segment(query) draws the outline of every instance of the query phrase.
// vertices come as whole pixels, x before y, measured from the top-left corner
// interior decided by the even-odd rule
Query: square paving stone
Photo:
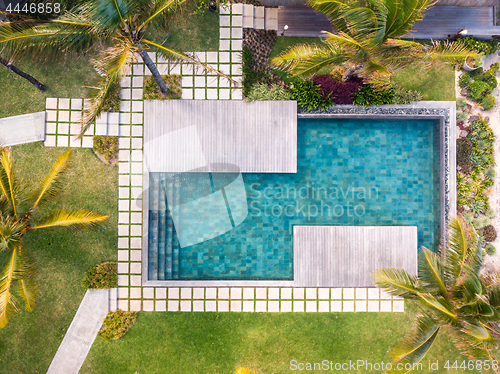
[[[60,98],[59,101],[59,109],[69,110],[70,108],[70,99],[66,98]]]
[[[60,147],[68,147],[69,145],[69,136],[65,135],[67,136],[62,135],[64,136],[57,136],[57,146]]]
[[[193,288],[193,299],[204,299],[205,297],[205,290],[206,289],[197,287],[198,288]]]
[[[61,122],[69,122],[70,116],[70,112],[68,111],[59,111],[58,114],[58,121]]]
[[[140,275],[131,275],[130,278],[131,286],[137,286],[137,287],[141,286],[142,282],[141,277]]]
[[[51,121],[55,122],[57,119],[57,111],[51,110],[47,110],[46,113],[46,121]]]
[[[306,301],[306,312],[316,312],[317,310],[317,305],[316,301]]]
[[[140,250],[131,250],[130,253],[130,260],[133,261],[141,261],[142,259],[142,251]],[[137,240],[134,238],[132,238],[132,240]],[[133,245],[132,248],[135,248]]]
[[[294,288],[293,291],[293,299],[304,299],[304,288]]]
[[[317,297],[317,289],[315,288],[307,288],[306,291],[306,299],[316,299]]]
[[[131,288],[130,289],[130,298],[139,299],[141,298],[141,288],[139,287],[133,287]]]
[[[120,96],[122,100],[127,100],[131,99],[131,90],[129,89],[124,89],[120,90]]]
[[[173,288],[168,288],[168,298],[171,299],[179,299],[179,292],[180,292],[179,288],[175,287]]]
[[[46,109],[57,109],[57,105],[58,99],[56,98],[46,98]]]
[[[231,38],[234,39],[242,39],[242,28],[240,27],[232,27],[231,30]],[[255,22],[259,21],[256,18]]]
[[[185,312],[190,312],[191,310],[191,301],[189,300],[182,300],[180,303],[180,311]]]
[[[253,300],[251,301],[243,301],[243,312],[254,312],[254,302]]]
[[[292,301],[282,301],[280,302],[281,308],[281,312],[292,312]]]
[[[118,250],[118,261],[128,261],[129,259],[129,251],[127,250]]]
[[[128,290],[129,292],[128,288],[124,288],[120,287],[118,289],[118,298],[128,298]]]
[[[56,123],[47,122],[45,128],[46,134],[55,134],[56,132]]]
[[[196,300],[194,301],[193,302],[193,312],[203,312],[204,310],[204,301],[202,300]]]
[[[226,40],[222,39],[219,42],[219,50],[222,51],[229,51],[231,49],[231,45],[230,40]]]
[[[232,5],[232,15],[241,15],[242,13],[243,8],[241,3],[235,3],[233,4]]]
[[[242,297],[242,289],[240,288],[236,288],[232,287],[230,291],[230,295],[231,299],[241,299]]]
[[[217,289],[215,288],[206,288],[206,294],[205,298],[208,299],[216,299],[217,295]]]
[[[207,97],[206,98],[210,100],[217,100],[218,98],[218,90],[216,89],[207,89],[206,93],[207,95]]]
[[[256,301],[255,304],[255,312],[267,312],[267,301]]]
[[[231,40],[231,50],[234,51],[241,51],[242,49],[242,40],[240,39],[235,39]]]
[[[154,301],[152,300],[143,300],[143,311],[154,311]]]
[[[222,100],[229,100],[230,98],[230,90],[228,89],[219,89],[219,99]]]
[[[354,312],[354,301],[345,301],[344,299],[342,307],[343,306],[342,312]]]
[[[219,63],[229,63],[230,61],[230,52],[219,52]]]
[[[156,295],[156,299],[166,299],[166,293],[167,289],[165,288],[156,288],[155,291]]]
[[[366,312],[367,310],[367,301],[365,300],[356,300],[355,303],[355,311],[358,312]]]
[[[141,113],[132,113],[132,124],[142,124],[143,118],[143,114]]]
[[[368,299],[373,300],[378,300],[380,297],[379,289],[378,288],[370,287],[372,288],[368,288]]]
[[[206,300],[205,303],[205,311],[208,312],[216,312],[217,310],[217,305],[215,300]]]
[[[132,105],[131,110],[134,112],[142,112],[143,110],[143,101],[132,101]]]
[[[218,299],[229,299],[229,288],[228,288],[223,287],[218,289]]]
[[[253,300],[254,298],[254,289],[252,288],[244,288],[243,291],[243,299],[249,299]]]
[[[354,288],[343,288],[343,298],[344,300],[349,299],[354,299]]]
[[[279,295],[280,291],[279,288],[269,288],[268,291],[268,299],[279,299]]]
[[[193,76],[183,76],[182,79],[182,87],[184,88],[193,87],[194,85],[194,81]]]
[[[56,139],[55,135],[46,135],[44,143],[45,146],[50,147],[55,147],[56,145]]]
[[[131,85],[131,77],[127,77],[129,76],[125,77],[122,77],[121,82],[120,80],[120,85],[123,87],[130,87]]]
[[[279,306],[279,301],[275,300],[277,301],[268,301],[268,312],[278,312],[280,311]]]
[[[119,136],[119,125],[117,124],[109,124],[108,126],[107,135],[110,136]]]
[[[180,293],[181,291],[181,299],[191,299],[191,292],[192,292],[191,288],[181,288]]]
[[[281,288],[281,299],[292,299],[292,288]]]
[[[117,278],[117,282],[118,286],[128,286],[128,275],[120,274]]]
[[[318,306],[318,312],[329,312],[329,308],[330,302],[328,301],[319,301]]]
[[[368,312],[379,312],[379,301],[377,300],[369,300],[368,303]]]
[[[293,312],[304,312],[304,302],[302,301],[293,301]]]
[[[393,300],[393,312],[404,312],[404,300]]]
[[[168,311],[170,312],[179,311],[179,301],[175,300],[176,301],[170,300],[168,302]]]
[[[132,89],[132,99],[135,100],[142,100],[143,98],[143,90],[141,89]]]
[[[140,274],[142,271],[142,264],[140,263],[131,263],[130,266],[130,273],[133,274]]]
[[[158,300],[156,301],[155,302],[155,310],[158,311],[166,311],[166,301],[162,300]]]
[[[81,147],[82,143],[82,140],[80,139],[78,139],[74,136],[70,136],[70,141],[69,146],[72,147]]]
[[[231,18],[230,16],[222,15],[219,18],[219,23],[220,27],[229,27],[231,24]]]
[[[392,301],[390,300],[381,300],[380,303],[380,312],[392,312]]]
[[[235,301],[233,300],[230,305],[231,307],[230,311],[233,312],[241,312],[242,310],[242,302],[238,300],[239,301]]]
[[[342,312],[342,301],[338,300],[339,301],[331,301],[331,312]]]
[[[261,288],[256,288],[256,299],[266,299],[267,297],[267,289],[265,288],[259,287]]]
[[[199,88],[195,89],[194,90],[194,99],[198,100],[202,100],[206,98],[206,92],[204,88],[199,89]]]
[[[131,136],[130,135],[131,131],[130,130],[130,125],[120,125],[119,129],[120,133],[120,136],[125,137]],[[124,116],[123,115],[122,113],[120,117]]]

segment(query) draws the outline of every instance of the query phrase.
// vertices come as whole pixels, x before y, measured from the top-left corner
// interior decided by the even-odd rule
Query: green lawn
[[[74,149],[73,154],[73,166],[67,176],[64,191],[52,204],[43,208],[48,210],[55,206],[73,209],[87,208],[112,216],[99,230],[73,232],[63,229],[34,232],[29,232],[25,237],[25,246],[29,249],[37,270],[37,279],[40,290],[38,307],[31,312],[24,311],[18,315],[13,315],[6,327],[0,330],[0,372],[22,374],[45,373],[86,291],[81,287],[81,280],[85,271],[96,264],[106,260],[116,260],[117,230],[117,168],[110,168],[99,161],[90,149]],[[65,150],[60,148],[45,148],[41,142],[12,147],[19,173],[29,182],[38,182],[48,171],[54,160]],[[5,263],[5,257],[0,257],[2,268]]]
[[[393,81],[408,89],[416,90],[422,92],[423,100],[440,101],[456,101],[455,90],[455,78],[454,67],[451,65],[443,65],[445,66],[430,69],[428,70],[421,70],[418,68],[411,67],[397,71]]]
[[[196,7],[196,2],[188,2],[168,25],[168,32],[158,22],[150,28],[148,37],[157,43],[171,47],[176,47],[183,51],[217,51],[219,48],[219,16],[218,12],[206,11],[202,13],[195,13]]]
[[[0,86],[2,90],[2,102],[0,106],[0,118],[22,114],[31,113],[45,110],[45,98],[50,97],[77,98],[84,97],[84,86],[91,85],[98,76],[90,64],[90,57],[85,58],[68,58],[61,62],[44,62],[16,61],[14,64],[19,68],[32,76],[48,87],[48,90],[41,92],[30,83],[24,79],[11,72],[4,66],[0,64]]]
[[[415,314],[413,309],[404,314],[392,313],[221,313],[139,313],[138,320],[126,336],[119,340],[107,343],[97,338],[80,373],[85,374],[171,373],[182,374],[194,373],[233,374],[235,367],[241,365],[260,369],[263,374],[278,374],[294,372],[289,368],[291,359],[300,362],[320,362],[325,359],[335,362],[365,360],[374,363],[388,360],[385,354],[390,345],[406,331]],[[438,340],[428,359],[460,359],[459,354],[443,334]]]

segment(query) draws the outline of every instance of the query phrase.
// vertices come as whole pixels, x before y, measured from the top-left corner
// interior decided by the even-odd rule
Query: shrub
[[[272,84],[271,87],[264,83],[259,83],[252,86],[248,94],[245,98],[246,101],[252,101],[275,100],[290,100],[291,96],[290,92],[284,88],[276,84]]]
[[[394,97],[394,93],[392,89],[384,90],[377,90],[370,85],[364,84],[358,92],[354,94],[354,104],[362,106],[370,106],[377,105],[392,104]]]
[[[496,78],[493,73],[492,75],[490,69],[474,78],[475,81],[481,81],[487,83],[491,90],[495,89],[497,87],[498,83]]]
[[[497,233],[495,227],[491,225],[489,225],[484,228],[484,230],[483,235],[486,241],[491,242],[495,240],[497,236]]]
[[[461,97],[457,99],[456,102],[457,109],[463,111],[467,106],[467,102],[465,98]]]
[[[181,99],[182,95],[181,90],[181,77],[178,75],[171,74],[173,75],[168,75],[162,76],[162,79],[165,83],[169,90],[167,96],[162,94],[158,85],[152,76],[149,76],[144,82],[144,89],[143,94],[144,100],[156,100],[177,99]]]
[[[491,93],[492,89],[491,88],[486,82],[480,81],[474,81],[469,87],[468,91],[468,95],[469,95],[476,100],[481,98],[481,97]]]
[[[495,169],[491,168],[490,168],[488,169],[487,169],[484,173],[487,178],[492,179],[494,178],[496,174]]]
[[[473,166],[473,164],[470,158],[473,152],[473,146],[471,142],[466,138],[461,138],[457,140],[457,163],[461,168],[464,172],[468,172]]]
[[[112,288],[117,286],[117,262],[105,262],[95,266],[86,272],[83,278],[82,283],[85,288],[95,289]]]
[[[297,101],[298,107],[304,109],[311,110],[315,109],[324,110],[332,105],[332,104],[328,97],[325,99],[323,99],[319,91],[320,90],[319,86],[315,86],[311,80],[296,80],[293,84],[291,90],[292,99]]]
[[[256,70],[256,67],[253,61],[252,53],[250,49],[245,45],[242,50],[242,71],[243,75],[242,86],[243,95],[246,97],[248,96],[252,87],[256,84],[266,80],[267,76],[264,72]]]
[[[100,338],[107,342],[111,340],[116,340],[121,337],[125,335],[135,322],[137,316],[137,312],[126,312],[119,310],[113,312],[109,312],[106,318],[104,319],[103,324],[98,334]]]
[[[489,71],[490,71],[492,75],[495,75],[500,68],[500,63],[498,62],[494,62],[496,63],[492,64],[488,70]]]
[[[96,153],[100,155],[109,163],[112,159],[117,157],[118,149],[118,137],[114,136],[93,136],[93,149]]]
[[[483,110],[488,111],[492,109],[495,105],[495,98],[493,95],[489,94],[489,95],[484,96],[481,101],[481,105],[483,109]]]
[[[354,75],[349,81],[344,83],[336,80],[329,74],[325,74],[312,77],[313,84],[320,86],[320,94],[323,100],[327,100],[328,97],[334,104],[353,104],[353,96],[361,87],[363,83],[362,79]]]
[[[467,89],[474,80],[473,79],[468,73],[464,73],[464,74],[460,76],[458,83],[461,88],[463,88]]]
[[[468,47],[472,49],[478,53],[482,53],[486,55],[489,55],[496,52],[498,48],[498,41],[496,40],[484,41],[476,39],[471,36],[466,36],[468,37],[463,38]]]
[[[456,121],[459,122],[463,122],[467,120],[468,116],[468,114],[462,111],[457,111],[456,116]]]
[[[488,255],[492,255],[496,253],[496,248],[492,245],[494,244],[488,243],[487,243],[484,249],[485,249],[485,251]]]
[[[396,85],[393,90],[394,94],[393,100],[393,104],[408,104],[420,101],[422,100],[422,96],[421,92],[414,90],[409,90],[398,85]]]
[[[477,213],[481,213],[484,210],[485,206],[484,202],[480,200],[475,200],[477,201],[474,201],[470,204],[471,212],[477,214]],[[476,227],[478,226],[477,224]]]

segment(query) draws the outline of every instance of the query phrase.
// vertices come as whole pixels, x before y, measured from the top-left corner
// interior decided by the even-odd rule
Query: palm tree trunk
[[[343,74],[342,81],[344,83],[350,80],[356,71],[360,69],[364,66],[364,63],[360,63],[360,64],[354,66],[347,69],[345,73]]]
[[[159,87],[163,95],[167,95],[169,91],[169,89],[164,82],[161,77],[161,76],[158,71],[156,66],[149,56],[144,50],[140,49],[139,48],[139,53],[141,56],[144,62],[152,74],[152,75]]]
[[[47,87],[34,78],[28,74],[22,71],[10,63],[6,60],[5,60],[0,57],[0,64],[4,65],[6,67],[12,72],[18,75],[27,80],[31,83],[37,88],[41,91],[46,91]]]

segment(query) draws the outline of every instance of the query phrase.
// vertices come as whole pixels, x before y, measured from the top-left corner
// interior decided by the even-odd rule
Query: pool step
[[[177,235],[172,238],[172,279],[179,279],[179,259],[180,247]],[[177,174],[174,178],[173,192],[174,191],[173,197],[174,205],[174,213],[179,218],[180,210],[180,194],[181,182]]]
[[[158,177],[151,174],[153,179],[152,180],[152,186],[150,190],[150,203],[149,216],[148,239],[148,249],[149,253],[148,258],[148,278],[152,280],[158,280],[158,229],[159,231],[158,222],[158,214],[159,194],[159,190]]]

